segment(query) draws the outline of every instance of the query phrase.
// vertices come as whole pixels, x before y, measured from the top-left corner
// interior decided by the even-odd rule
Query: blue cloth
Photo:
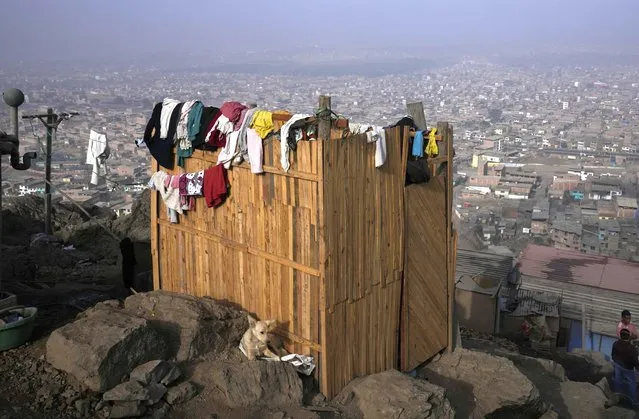
[[[188,147],[184,147],[184,144],[178,143],[177,151],[178,161],[178,165],[181,167],[185,167],[185,162],[186,158],[191,157],[193,153],[193,147],[192,142],[196,137],[200,130],[200,125],[203,109],[204,108],[201,102],[197,100],[192,107],[189,112],[187,120],[187,138],[181,141],[188,143]]]
[[[201,102],[197,101],[190,110],[187,121],[187,137],[190,142],[193,142],[200,130],[200,125],[202,114],[204,107]]]
[[[616,363],[614,363],[614,369],[612,387],[613,392],[622,395],[632,402],[633,406],[637,404],[637,375],[635,370],[630,370],[623,368]]]
[[[413,140],[412,152],[412,156],[417,157],[423,157],[424,155],[424,141],[423,132],[421,131],[416,131],[415,136]]]

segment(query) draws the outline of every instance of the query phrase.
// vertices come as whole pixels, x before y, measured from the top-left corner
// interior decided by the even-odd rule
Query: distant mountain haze
[[[227,1],[195,0],[5,0],[0,3],[0,13],[3,17],[0,27],[0,67],[41,62],[106,63],[164,65],[169,64],[196,65],[249,63],[258,64],[266,60],[290,61],[298,65],[337,61],[402,62],[413,59],[428,60],[428,66],[454,49],[458,54],[520,52],[539,49],[576,50],[580,48],[630,54],[636,52],[639,44],[639,0],[598,1],[592,0],[519,0],[396,0],[323,0]]]

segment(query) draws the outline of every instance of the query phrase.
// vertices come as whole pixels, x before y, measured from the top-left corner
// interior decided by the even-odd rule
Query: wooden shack
[[[322,120],[317,141],[299,141],[296,152],[291,152],[291,168],[287,173],[281,169],[279,140],[271,138],[264,141],[264,174],[254,175],[246,163],[233,167],[228,174],[231,191],[226,203],[215,209],[207,208],[203,200],[197,200],[195,210],[180,218],[178,225],[170,223],[163,203],[156,192],[152,194],[151,213],[154,288],[231,301],[263,319],[277,319],[282,323],[279,332],[285,338],[289,352],[312,355],[317,365],[315,375],[322,393],[332,399],[351,379],[393,368],[411,369],[450,346],[453,291],[451,209],[452,164],[427,184],[404,186],[408,146],[408,131],[399,128],[387,129],[387,160],[381,168],[374,167],[375,145],[367,142],[366,134],[344,137],[344,129],[330,128],[330,121]],[[203,170],[217,163],[217,153],[196,150],[186,162],[186,172]],[[441,156],[433,160],[433,168],[452,156],[452,131],[447,124],[439,124]],[[322,97],[323,105],[330,107],[330,98]],[[152,160],[152,170],[158,170],[158,164]]]

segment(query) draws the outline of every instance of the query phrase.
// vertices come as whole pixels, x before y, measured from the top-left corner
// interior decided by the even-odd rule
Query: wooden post
[[[152,265],[153,287],[154,290],[162,290],[160,274],[160,260],[161,255],[160,248],[160,244],[158,216],[158,192],[152,188],[150,191],[150,206],[151,204],[150,213],[151,243]],[[151,167],[153,174],[159,170],[159,165],[155,159],[151,156]]]
[[[318,138],[322,140],[330,140],[331,134],[331,116],[330,112],[328,112],[331,108],[331,96],[320,96],[319,101],[319,111],[320,109],[318,128]]]
[[[407,114],[413,119],[419,130],[427,130],[427,125],[426,121],[422,102],[415,102],[413,103],[407,103],[406,108]]]

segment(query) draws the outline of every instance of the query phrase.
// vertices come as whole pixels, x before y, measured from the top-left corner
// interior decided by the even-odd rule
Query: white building
[[[19,196],[23,196],[35,194],[43,194],[44,192],[44,187],[32,187],[23,185],[19,185]]]

